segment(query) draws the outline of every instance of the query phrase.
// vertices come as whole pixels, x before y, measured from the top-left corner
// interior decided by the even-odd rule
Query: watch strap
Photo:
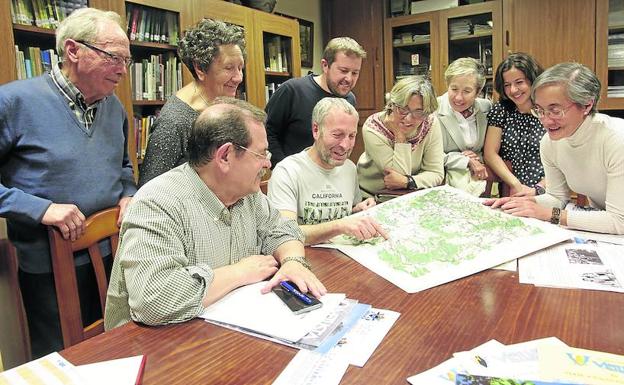
[[[550,221],[552,224],[556,224],[556,225],[560,224],[560,221],[561,209],[557,207],[553,207],[551,216]]]

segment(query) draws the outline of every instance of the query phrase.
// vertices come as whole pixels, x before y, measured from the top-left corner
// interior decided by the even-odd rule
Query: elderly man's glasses
[[[429,114],[422,110],[411,110],[407,107],[403,107],[396,105],[395,105],[397,112],[402,119],[406,118],[407,116],[411,114],[411,115],[414,119],[421,120],[426,118],[430,115]]]
[[[105,60],[108,64],[115,65],[122,65],[128,67],[133,64],[133,59],[124,57],[114,54],[81,40],[77,40],[77,42],[89,48],[90,49],[95,51],[104,55]]]
[[[564,118],[566,113],[574,104],[574,102],[566,107],[555,106],[545,110],[541,107],[535,106],[531,109],[532,114],[536,117],[540,119],[547,117],[551,119],[560,119]]]
[[[240,149],[241,149],[250,153],[257,157],[258,159],[270,161],[272,156],[271,152],[267,151],[263,154],[258,153],[243,146],[236,144],[233,145]]]

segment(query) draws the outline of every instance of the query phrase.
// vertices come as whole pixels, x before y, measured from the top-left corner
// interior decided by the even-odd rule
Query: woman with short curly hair
[[[188,157],[187,146],[188,134],[193,123],[197,117],[216,97],[223,96],[235,97],[238,86],[242,82],[245,52],[244,30],[240,27],[220,21],[205,18],[184,33],[184,37],[179,41],[178,56],[194,77],[193,81],[182,88],[167,100],[152,128],[144,160],[140,172],[139,185],[141,186],[155,177],[187,161]]]

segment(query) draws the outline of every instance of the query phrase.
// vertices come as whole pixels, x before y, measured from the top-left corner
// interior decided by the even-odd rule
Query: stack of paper
[[[64,385],[68,384],[77,385],[103,385],[107,384],[126,385],[133,385],[139,382],[145,361],[144,355],[107,361],[81,366],[74,366],[59,354],[55,352],[46,356],[2,373],[0,373],[0,384],[13,385],[31,384]]]
[[[624,292],[624,264],[621,259],[624,252],[624,245],[599,241],[595,239],[577,237],[571,241],[548,248],[518,260],[519,270],[519,279],[520,283],[530,284],[547,287],[572,288],[620,292]]]
[[[364,366],[370,357],[398,318],[400,314],[396,312],[371,308],[352,325],[345,325],[346,333],[339,339],[338,343],[331,346],[322,346],[313,351],[302,349],[297,354],[272,385],[338,385],[350,364],[360,367]]]
[[[624,384],[624,373],[617,368],[624,368],[624,356],[573,348],[553,337],[506,346],[497,341],[492,340],[469,351],[456,353],[454,357],[433,368],[407,379],[412,384],[488,384],[511,383],[556,384]]]

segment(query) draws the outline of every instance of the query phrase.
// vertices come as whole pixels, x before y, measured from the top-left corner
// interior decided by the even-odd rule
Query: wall
[[[313,22],[314,26],[314,40],[313,63],[313,68],[302,67],[301,72],[302,76],[307,74],[308,70],[312,70],[316,74],[321,74],[321,69],[320,62],[323,50],[321,12],[321,0],[308,0],[304,1],[298,0],[278,0],[274,12],[300,18]]]

